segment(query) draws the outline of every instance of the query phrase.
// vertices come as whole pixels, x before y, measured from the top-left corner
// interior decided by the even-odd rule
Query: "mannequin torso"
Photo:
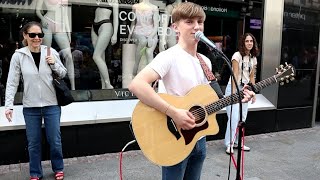
[[[158,41],[157,35],[159,24],[159,12],[158,7],[150,3],[149,0],[143,0],[139,3],[133,5],[133,11],[136,15],[136,19],[131,23],[131,29],[133,29],[133,33],[129,35],[127,43],[131,40],[131,37],[133,37],[136,45],[137,45],[135,56],[135,61],[133,69],[133,77],[137,74],[141,58],[145,54],[148,63],[152,62],[153,57],[153,53],[157,45]]]

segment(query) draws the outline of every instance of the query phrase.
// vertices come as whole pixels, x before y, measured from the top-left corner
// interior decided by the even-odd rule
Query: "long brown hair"
[[[43,32],[42,30],[42,26],[39,22],[33,21],[26,23],[22,28],[20,31],[22,38],[22,44],[25,46],[29,45],[28,44],[26,38],[25,40],[23,34],[27,34],[29,29],[33,26],[37,26],[40,27],[41,31],[42,32]]]
[[[245,41],[245,40],[247,36],[251,36],[253,40],[253,47],[250,51],[251,56],[257,57],[259,55],[259,51],[257,42],[255,37],[250,33],[246,33],[240,37],[238,44],[238,49],[241,55],[244,56],[246,55],[245,50],[246,52]]]

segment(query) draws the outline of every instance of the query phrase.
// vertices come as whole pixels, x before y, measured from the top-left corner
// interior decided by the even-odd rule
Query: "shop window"
[[[0,104],[4,106],[4,91],[11,57],[15,50],[22,47],[20,30],[23,25],[30,21],[36,21],[42,23],[44,33],[43,44],[50,46],[59,52],[62,61],[68,71],[65,79],[71,89],[76,101],[90,101],[126,99],[136,98],[126,88],[136,73],[144,67],[160,52],[172,46],[177,43],[177,37],[171,26],[172,22],[171,17],[172,10],[178,1],[153,0],[147,7],[148,11],[140,11],[140,0],[98,0],[94,1],[72,0],[30,0],[28,1],[0,1],[0,31],[1,69]],[[243,18],[240,14],[243,2],[239,1],[219,3],[206,5],[204,1],[194,1],[204,7],[207,17],[205,25],[205,32],[230,59],[236,48],[237,40],[243,29]],[[199,50],[212,59],[214,72],[222,75],[223,67],[223,60],[214,62],[214,57],[207,53],[207,49],[200,44]],[[23,83],[20,83],[15,104],[21,104]],[[156,33],[152,38],[148,38],[152,33],[155,26]],[[256,5],[251,3],[249,9]],[[214,29],[211,24],[215,24]],[[226,80],[229,75],[225,75]]]
[[[295,67],[296,73],[295,77],[296,81],[279,89],[279,107],[285,107],[308,106],[312,105],[314,96],[315,89],[316,69],[318,61],[319,33],[319,13],[320,8],[316,9],[312,8],[304,8],[301,6],[296,6],[286,2],[284,10],[282,41],[281,60],[281,65],[285,62],[291,63]]]

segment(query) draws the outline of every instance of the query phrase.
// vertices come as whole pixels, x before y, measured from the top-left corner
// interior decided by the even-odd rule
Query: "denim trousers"
[[[41,164],[42,156],[42,118],[44,121],[46,136],[48,142],[50,147],[50,157],[51,161],[52,169],[55,172],[63,171],[64,166],[63,159],[61,139],[60,125],[61,107],[59,106],[48,106],[44,107],[23,107],[23,113],[26,125],[26,132],[28,144],[29,160],[29,168],[31,177],[42,177],[43,173]]]
[[[206,156],[206,138],[204,137],[197,142],[194,148],[188,157],[181,162],[173,166],[163,166],[162,169],[162,180],[198,180],[200,179],[202,167]]]
[[[225,134],[225,138],[224,142],[226,147],[234,144],[234,142],[232,144],[230,141],[230,120],[231,122],[231,136],[232,140],[236,142],[237,142],[238,136],[235,138],[236,131],[240,118],[239,107],[239,103],[237,103],[226,107],[227,116],[228,116],[227,128]],[[245,121],[247,116],[248,110],[248,103],[242,103],[242,121]],[[225,91],[225,95],[227,96],[231,95],[231,84],[228,84]],[[239,88],[241,91],[242,86],[240,86]],[[232,114],[231,111],[231,107],[232,109]]]

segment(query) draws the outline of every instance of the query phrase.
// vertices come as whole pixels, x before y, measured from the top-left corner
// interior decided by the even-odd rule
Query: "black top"
[[[31,52],[32,55],[36,66],[37,66],[38,70],[39,70],[40,59],[41,53],[42,52]]]

